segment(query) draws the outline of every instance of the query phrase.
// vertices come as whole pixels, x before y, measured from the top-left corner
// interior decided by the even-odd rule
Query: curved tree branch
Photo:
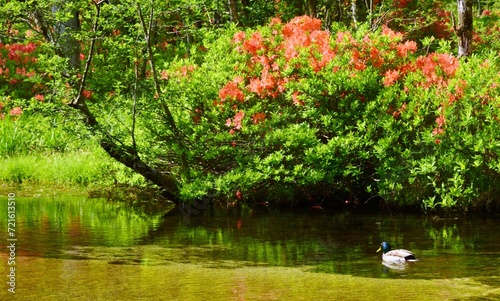
[[[94,132],[99,132],[102,136],[100,143],[101,147],[114,159],[145,177],[145,178],[163,189],[163,194],[175,202],[177,201],[178,186],[174,178],[170,175],[162,173],[145,163],[140,157],[135,146],[128,146],[123,143],[118,142],[106,131],[102,129],[95,117],[89,109],[83,96],[86,81],[93,57],[95,42],[95,38],[92,38],[88,55],[86,62],[84,71],[79,85],[77,94],[70,104],[68,105],[78,110],[86,117],[85,124]],[[93,26],[93,31],[96,32],[99,25],[100,7],[103,1],[95,3],[97,11],[96,17]]]

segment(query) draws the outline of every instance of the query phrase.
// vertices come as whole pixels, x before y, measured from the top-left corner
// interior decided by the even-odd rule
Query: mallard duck
[[[382,242],[380,247],[377,251],[378,253],[381,249],[383,252],[382,259],[384,262],[391,263],[398,263],[413,262],[418,261],[412,252],[408,251],[409,250],[401,249],[391,250],[391,249],[390,245],[386,242]]]

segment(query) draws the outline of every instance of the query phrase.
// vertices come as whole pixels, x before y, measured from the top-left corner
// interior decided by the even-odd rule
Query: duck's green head
[[[386,242],[382,242],[380,247],[377,251],[378,253],[381,249],[383,252],[383,253],[387,253],[391,249],[389,244]]]

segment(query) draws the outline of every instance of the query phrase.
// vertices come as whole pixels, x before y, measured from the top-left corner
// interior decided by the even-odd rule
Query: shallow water
[[[346,212],[309,214],[257,212],[245,208],[240,218],[226,213],[183,215],[179,212],[167,215],[169,208],[154,210],[105,200],[76,197],[16,198],[16,299],[23,300],[113,300],[311,300],[312,296],[319,300],[376,300],[396,297],[426,300],[497,300],[500,296],[500,233],[497,229],[498,220],[460,217],[445,219],[408,215],[365,215]],[[381,253],[375,253],[381,241],[388,241],[396,248],[411,249],[421,261],[403,266],[386,266],[381,263]],[[1,274],[9,273],[7,240],[3,238],[0,242]],[[2,237],[7,237],[7,198],[3,197],[0,204]],[[0,296],[12,297],[4,284]]]

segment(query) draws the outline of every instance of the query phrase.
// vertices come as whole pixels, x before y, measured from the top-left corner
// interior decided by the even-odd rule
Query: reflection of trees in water
[[[450,225],[443,225],[439,227],[433,227],[428,229],[429,236],[434,242],[434,248],[438,250],[447,249],[451,251],[458,252],[463,252],[465,247],[463,243],[462,239],[459,233],[459,230],[456,224]]]
[[[357,214],[353,212],[308,214],[281,213],[272,211],[258,212],[246,208],[228,215],[227,208],[214,207],[214,211],[191,215],[189,224],[184,223],[182,212],[154,211],[146,206],[100,200],[62,198],[57,200],[30,199],[19,203],[19,235],[24,238],[23,250],[38,250],[42,256],[92,258],[127,264],[164,264],[168,262],[209,263],[214,266],[247,265],[302,266],[314,271],[379,277],[384,271],[379,254],[375,252],[381,241],[389,241],[394,248],[405,248],[415,252],[421,261],[403,273],[412,275],[429,274],[428,270],[437,269],[435,277],[469,274],[466,264],[487,274],[486,265],[498,271],[499,265],[488,261],[499,254],[500,231],[496,230],[496,220],[463,218],[439,219],[417,215],[379,215]],[[392,268],[388,275],[396,275]],[[486,262],[482,256],[489,256]]]
[[[428,235],[432,240],[433,244],[433,249],[439,254],[444,252],[456,254],[463,254],[466,252],[496,252],[499,248],[500,236],[500,232],[495,230],[498,221],[490,218],[466,217],[444,218],[428,218],[426,227]]]

